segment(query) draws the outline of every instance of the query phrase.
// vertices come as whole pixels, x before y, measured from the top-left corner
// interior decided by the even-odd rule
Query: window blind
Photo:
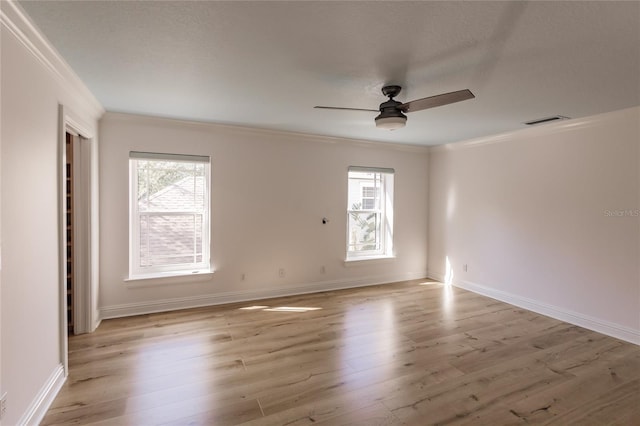
[[[394,174],[395,172],[393,168],[385,168],[373,167],[353,166],[349,166],[348,171],[351,172],[368,172],[381,173]]]
[[[195,162],[210,163],[210,156],[189,155],[181,154],[157,153],[141,152],[134,151],[129,152],[129,159],[159,160],[172,161]]]

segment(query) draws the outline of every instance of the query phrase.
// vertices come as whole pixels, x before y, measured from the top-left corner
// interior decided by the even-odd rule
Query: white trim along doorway
[[[97,136],[86,126],[66,107],[60,104],[59,111],[58,158],[59,240],[60,337],[61,359],[66,377],[68,373],[68,335],[70,331],[74,334],[93,332],[99,323],[97,304],[98,282],[98,162]],[[69,162],[71,176],[68,180],[67,161],[67,138],[73,155]],[[70,281],[72,288],[66,287]],[[73,197],[67,197],[72,191]],[[70,310],[74,315],[69,315]]]

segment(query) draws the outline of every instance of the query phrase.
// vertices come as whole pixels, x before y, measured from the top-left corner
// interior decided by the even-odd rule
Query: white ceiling
[[[424,145],[439,144],[523,128],[524,121],[560,114],[574,118],[640,105],[640,2],[492,2],[236,1],[163,2],[155,1],[21,1],[21,6],[79,75],[107,110],[343,137]],[[406,128],[390,132],[374,128],[375,113],[317,110],[314,105],[373,108],[385,100],[379,89],[390,82],[404,87],[397,99],[402,102],[468,87],[477,99],[409,114]]]

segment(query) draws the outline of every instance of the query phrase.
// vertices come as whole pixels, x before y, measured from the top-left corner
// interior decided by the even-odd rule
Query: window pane
[[[375,199],[371,198],[372,199],[363,198],[362,203],[362,209],[369,210],[375,209],[376,207]]]
[[[363,193],[363,197],[370,198],[374,198],[375,196],[375,188],[373,187],[368,186],[362,188]]]
[[[348,209],[352,210],[373,209],[380,209],[379,197],[383,181],[383,175],[379,173],[369,172],[349,172],[348,199]]]
[[[209,268],[209,237],[208,233],[209,201],[208,183],[210,166],[208,162],[192,161],[169,154],[162,154],[164,159],[152,158],[130,157],[132,190],[131,229],[130,275],[161,273],[194,269]]]
[[[393,173],[388,173],[375,169],[367,170],[359,166],[356,171],[350,168],[348,173],[347,236],[347,259],[389,256],[393,253],[393,187],[394,177]]]
[[[202,237],[203,215],[186,214],[182,215],[140,215],[140,267],[197,263],[202,261]]]
[[[205,207],[205,163],[174,162],[155,160],[137,160],[138,184],[138,206],[140,212],[155,211],[202,211]]]
[[[357,251],[380,250],[380,224],[381,222],[379,213],[363,212],[351,212],[349,215],[349,251]]]

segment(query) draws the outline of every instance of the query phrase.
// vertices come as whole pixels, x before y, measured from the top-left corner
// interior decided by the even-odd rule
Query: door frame
[[[76,117],[70,109],[61,104],[59,108],[58,163],[59,261],[60,347],[60,357],[66,377],[68,373],[68,335],[66,281],[67,272],[66,251],[66,133],[74,134],[74,181],[75,185],[74,208],[78,213],[74,218],[74,270],[74,334],[93,332],[99,323],[97,304],[98,284],[98,169],[97,165],[98,155],[96,135]]]

